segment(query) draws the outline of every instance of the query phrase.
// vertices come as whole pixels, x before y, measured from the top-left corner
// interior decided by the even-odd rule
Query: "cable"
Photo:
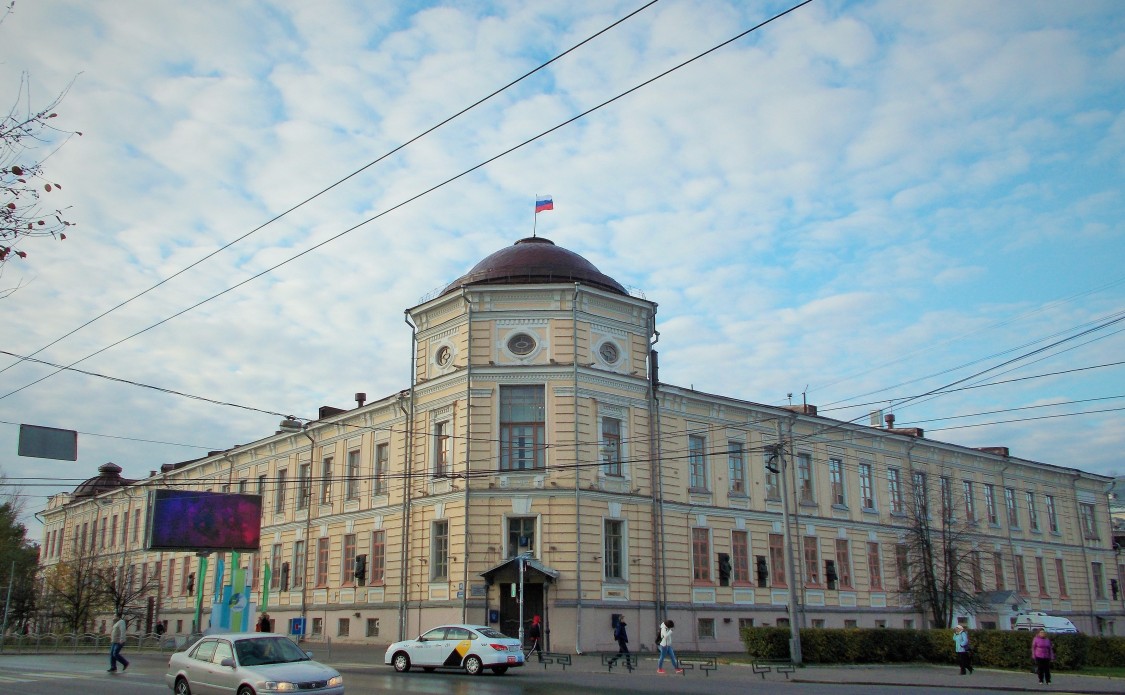
[[[89,320],[55,340],[31,353],[30,357],[38,354],[122,307],[141,297],[252,235],[346,182],[371,167],[442,127],[562,58],[597,37],[629,19],[655,4],[659,0],[652,0],[644,5],[576,44],[537,67],[425,130],[358,169],[251,230],[141,292],[127,299]],[[1,369],[0,374],[19,364],[28,358],[24,358]]]

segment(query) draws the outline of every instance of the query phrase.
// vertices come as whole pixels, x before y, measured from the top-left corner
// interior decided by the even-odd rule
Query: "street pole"
[[[2,627],[0,627],[0,636],[6,634],[8,623],[10,603],[11,596],[14,583],[14,577],[15,561],[13,560],[11,564],[9,580],[4,610],[3,623]]]
[[[789,599],[788,607],[790,630],[790,655],[792,664],[802,664],[802,659],[799,629],[797,617],[797,592],[793,546],[788,489],[787,460],[782,442],[781,420],[777,421],[778,443],[774,446],[774,454],[780,462],[780,466],[771,468],[771,472],[778,474],[781,479],[781,493],[783,505],[785,561]]]
[[[518,637],[522,650],[524,646],[524,592],[525,570],[526,553],[519,554],[519,592],[518,596],[519,616],[519,622]]]

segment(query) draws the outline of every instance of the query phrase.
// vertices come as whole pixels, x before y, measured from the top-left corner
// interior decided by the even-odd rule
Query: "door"
[[[546,637],[545,633],[547,628],[544,611],[544,597],[543,584],[535,584],[525,583],[524,590],[523,622],[525,638],[525,648],[531,643],[526,638],[527,631],[535,615],[540,615],[542,636],[541,640],[545,645]],[[499,631],[515,639],[519,637],[519,627],[520,609],[518,599],[512,596],[512,584],[501,584]]]
[[[221,639],[217,644],[212,660],[212,665],[214,669],[214,682],[215,692],[221,695],[233,695],[239,683],[238,671],[236,667],[222,665],[223,659],[233,659],[233,651],[230,642]]]
[[[412,663],[419,666],[440,666],[445,658],[445,627],[439,627],[426,632],[415,641],[410,650]]]

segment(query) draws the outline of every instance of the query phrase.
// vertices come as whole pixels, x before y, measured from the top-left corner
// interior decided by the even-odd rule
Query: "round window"
[[[436,351],[435,360],[438,365],[443,367],[448,366],[452,359],[452,349],[448,346],[442,346]]]
[[[536,340],[531,336],[524,333],[518,333],[510,338],[507,343],[508,349],[514,354],[523,356],[531,353],[536,348]]]
[[[599,349],[599,353],[602,359],[608,364],[612,364],[618,361],[619,357],[619,352],[617,346],[610,342],[604,342]]]

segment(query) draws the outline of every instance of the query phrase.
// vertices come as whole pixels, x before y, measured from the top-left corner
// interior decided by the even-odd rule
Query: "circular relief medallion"
[[[599,349],[599,354],[604,361],[609,364],[613,364],[617,362],[619,358],[619,352],[617,346],[610,342],[604,342]]]
[[[449,346],[442,346],[436,351],[435,360],[438,365],[442,367],[445,367],[449,365],[452,359],[452,351]]]
[[[514,354],[522,356],[530,354],[536,348],[536,342],[533,337],[525,333],[518,333],[510,338],[507,343],[507,349]]]

